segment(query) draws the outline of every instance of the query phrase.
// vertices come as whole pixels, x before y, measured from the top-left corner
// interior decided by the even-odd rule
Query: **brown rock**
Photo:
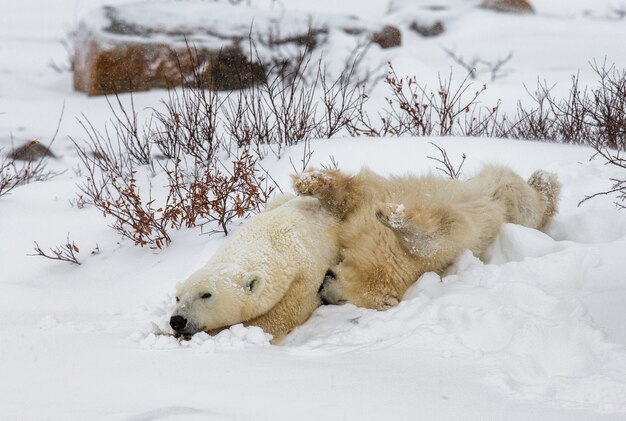
[[[99,95],[133,91],[141,91],[153,88],[168,88],[181,85],[184,80],[205,88],[220,90],[229,90],[247,87],[253,81],[259,82],[265,80],[265,72],[262,65],[257,62],[250,62],[237,45],[217,51],[199,48],[191,51],[185,47],[176,49],[162,44],[142,44],[134,43],[117,45],[110,48],[101,48],[96,41],[90,41],[81,52],[81,59],[74,62],[74,90],[85,92],[91,95]]]
[[[149,89],[149,82],[151,78],[147,71],[147,61],[144,51],[140,45],[125,45],[109,50],[101,50],[93,43],[88,54],[88,59],[84,61],[81,66],[75,63],[75,90],[86,92],[90,95],[98,95],[119,92],[124,92],[132,90],[137,91]]]
[[[260,82],[266,80],[266,73],[263,65],[255,61],[251,63],[239,48],[234,46],[222,50],[216,53],[211,51],[206,60],[208,64],[204,79],[206,88],[220,90],[231,90],[244,88]]]
[[[146,90],[153,88],[167,88],[186,83],[218,90],[229,90],[248,87],[252,83],[266,80],[266,69],[288,68],[299,60],[304,51],[316,48],[325,41],[331,27],[353,33],[377,34],[375,42],[386,48],[400,44],[400,32],[395,27],[383,28],[382,24],[363,23],[351,16],[333,15],[314,15],[270,9],[266,10],[232,2],[164,1],[150,1],[144,0],[97,8],[84,17],[78,26],[74,62],[74,86],[76,90],[96,95]],[[249,54],[250,38],[255,45],[253,53]]]
[[[444,32],[444,26],[441,21],[437,21],[430,25],[424,25],[417,22],[413,22],[410,26],[410,28],[421,35],[425,37],[433,37],[439,35]]]
[[[284,44],[291,44],[303,48],[315,48],[319,39],[327,30],[322,27],[303,26],[302,32],[291,30],[284,38],[277,34],[264,38],[259,34],[251,35],[251,23],[256,16],[239,16],[239,12],[250,13],[249,9],[223,4],[187,2],[150,2],[146,1],[116,6],[105,6],[94,11],[82,21],[77,32],[76,51],[74,59],[74,89],[92,95],[99,95],[179,86],[184,82],[194,86],[220,90],[240,89],[265,80],[266,76],[265,65],[272,65],[267,59],[263,63],[255,57],[250,60],[241,47],[248,48],[247,36],[254,36],[266,51]],[[155,7],[168,17],[158,22],[142,18],[142,10],[153,12]],[[202,16],[210,17],[216,11],[224,15],[231,13],[235,23],[209,19],[205,22]],[[271,16],[259,17],[259,27],[266,27]],[[184,10],[195,10],[197,15],[190,17]]]
[[[493,10],[500,12],[519,13],[534,13],[534,10],[531,4],[526,0],[484,0],[481,6],[483,8]]]
[[[381,31],[375,32],[372,36],[372,42],[377,44],[384,49],[396,47],[401,45],[401,34],[400,30],[396,27],[392,26],[385,26]]]
[[[45,157],[55,157],[48,147],[35,140],[32,140],[19,147],[15,149],[10,153],[10,157],[15,160],[30,161],[36,161],[41,159]]]

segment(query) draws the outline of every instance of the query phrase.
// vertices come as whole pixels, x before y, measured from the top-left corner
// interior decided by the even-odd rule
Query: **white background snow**
[[[111,116],[104,98],[90,98],[72,91],[70,73],[56,73],[47,64],[66,59],[59,41],[84,12],[107,1],[20,0],[0,4],[0,146],[18,145],[28,139],[49,140],[65,102],[65,111],[51,167],[66,172],[50,181],[22,186],[0,200],[0,414],[1,420],[458,420],[625,420],[626,412],[626,213],[616,210],[611,197],[601,197],[577,207],[584,196],[610,187],[609,178],[624,175],[590,158],[591,148],[519,141],[453,138],[351,139],[312,141],[312,165],[329,164],[331,155],[345,171],[355,171],[364,165],[385,174],[434,172],[432,141],[446,149],[453,160],[468,155],[462,174],[469,176],[484,163],[505,163],[526,177],[538,168],[556,172],[563,184],[561,208],[546,234],[514,225],[504,226],[485,263],[464,254],[444,277],[426,273],[396,308],[381,313],[348,305],[322,307],[280,346],[273,346],[259,329],[234,327],[212,339],[203,333],[184,345],[153,333],[166,326],[175,284],[203,263],[225,240],[219,236],[199,236],[197,230],[175,232],[171,247],[157,253],[120,239],[96,209],[70,207],[80,179],[73,170],[79,164],[68,137],[84,138],[76,119],[82,113],[99,126]],[[625,68],[626,20],[607,20],[615,1],[533,0],[536,16],[511,16],[476,10],[459,17],[440,38],[424,39],[405,30],[403,47],[386,51],[372,49],[370,63],[392,59],[398,73],[432,83],[438,71],[446,74],[453,64],[440,47],[452,48],[468,57],[479,55],[490,60],[514,52],[507,77],[488,84],[486,102],[500,100],[509,111],[538,78],[558,83],[555,89],[565,92],[571,75],[579,71],[583,86],[594,81],[587,61],[605,59]],[[287,9],[355,14],[365,19],[379,18],[387,8],[385,1],[282,0]],[[63,243],[68,232],[80,249],[81,267],[28,256],[35,240],[45,248]],[[290,157],[297,162],[303,154],[302,145],[288,149],[280,160],[270,155],[263,164],[284,189],[289,187]],[[135,95],[138,108],[154,106],[166,93],[158,91]],[[330,60],[341,60],[350,42],[341,38],[327,54]],[[100,254],[89,255],[98,245]],[[377,87],[378,99],[385,88]]]

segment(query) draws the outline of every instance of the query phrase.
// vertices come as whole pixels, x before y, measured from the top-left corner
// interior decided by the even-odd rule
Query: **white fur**
[[[265,314],[283,298],[294,281],[315,292],[313,296],[318,299],[316,292],[323,280],[326,270],[337,262],[337,221],[326,212],[315,198],[295,198],[288,196],[275,199],[265,211],[255,216],[233,235],[228,241],[210,260],[206,265],[194,273],[177,288],[178,304],[172,316],[182,316],[188,321],[185,329],[179,333],[188,335],[201,331],[208,331],[253,319]],[[207,293],[211,294],[211,298],[200,298]]]

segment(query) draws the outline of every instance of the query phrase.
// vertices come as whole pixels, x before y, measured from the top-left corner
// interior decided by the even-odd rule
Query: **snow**
[[[382,313],[347,305],[322,307],[279,346],[270,345],[268,335],[253,327],[234,326],[213,337],[200,333],[185,343],[167,335],[175,285],[205,263],[227,239],[186,230],[173,233],[171,246],[159,252],[136,247],[120,238],[96,209],[71,207],[81,177],[74,172],[78,162],[68,137],[85,138],[75,118],[84,113],[100,128],[111,114],[104,98],[90,98],[71,91],[71,74],[54,72],[47,63],[64,60],[65,52],[59,42],[68,26],[93,7],[106,3],[98,0],[65,1],[26,0],[4,4],[0,16],[0,148],[32,138],[49,141],[65,102],[65,115],[53,150],[59,157],[50,168],[64,172],[53,180],[21,186],[0,202],[0,419],[12,420],[345,420],[405,419],[622,420],[626,417],[626,214],[615,209],[612,198],[602,196],[578,206],[581,198],[610,187],[610,179],[624,174],[591,158],[592,150],[586,147],[494,139],[430,138],[318,140],[311,142],[311,166],[318,168],[335,160],[343,171],[356,172],[364,165],[383,174],[436,172],[431,141],[445,149],[453,162],[467,156],[461,177],[469,177],[485,163],[506,164],[527,178],[537,169],[556,173],[563,185],[560,211],[544,233],[513,225],[505,225],[483,262],[465,253],[445,275],[425,274],[409,291],[398,306]],[[487,102],[499,99],[511,110],[538,77],[558,84],[556,90],[566,88],[571,74],[579,71],[582,84],[592,83],[588,60],[607,58],[619,68],[626,67],[623,44],[626,34],[625,22],[606,19],[614,1],[534,0],[537,15],[524,17],[474,10],[458,17],[443,36],[428,40],[403,30],[404,46],[387,52],[372,47],[370,63],[392,58],[398,74],[417,74],[431,84],[453,64],[440,47],[453,47],[469,57],[476,53],[491,58],[514,51],[510,75],[491,83],[485,74],[475,84],[489,83]],[[378,19],[387,9],[387,2],[348,0],[343,2],[283,0],[284,7],[302,11],[353,13],[363,19]],[[28,256],[35,240],[44,248],[64,243],[67,233],[80,248],[81,267]],[[299,163],[306,151],[303,144],[286,149],[280,159],[270,153],[263,163],[283,189],[288,189],[293,162]],[[157,91],[135,95],[138,110],[156,105],[166,93]],[[339,61],[351,43],[341,36],[331,41],[330,58]],[[371,94],[373,101],[381,101],[385,89],[378,85]]]
[[[179,3],[168,0],[147,1],[131,2],[110,7],[97,9],[87,15],[81,20],[80,31],[88,31],[97,37],[98,41],[105,44],[109,43],[134,41],[159,43],[176,41],[182,47],[188,42],[218,50],[225,45],[230,45],[233,39],[242,39],[250,34],[254,40],[268,37],[271,33],[275,37],[284,39],[305,34],[311,28],[315,29],[333,27],[376,29],[383,25],[358,20],[354,16],[318,13],[305,13],[262,2],[251,8],[246,2],[236,6],[226,1],[187,0],[184,9]],[[115,25],[122,27],[121,32]]]
[[[221,351],[226,351],[236,349],[240,349],[247,345],[268,346],[272,337],[260,328],[255,326],[245,327],[241,324],[237,324],[212,336],[204,332],[197,333],[188,341],[180,341],[164,331],[162,327],[157,327],[157,333],[149,332],[144,337],[139,333],[132,336],[143,346],[148,349],[162,349],[191,348],[195,350],[199,353],[215,353],[217,348]],[[170,329],[165,327],[168,333]],[[168,320],[164,317],[162,320]]]

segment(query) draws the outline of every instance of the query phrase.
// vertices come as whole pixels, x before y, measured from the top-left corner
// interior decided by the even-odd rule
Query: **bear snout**
[[[181,316],[177,315],[176,316],[172,316],[170,319],[170,325],[172,329],[178,332],[179,332],[184,329],[187,324],[187,319]]]

